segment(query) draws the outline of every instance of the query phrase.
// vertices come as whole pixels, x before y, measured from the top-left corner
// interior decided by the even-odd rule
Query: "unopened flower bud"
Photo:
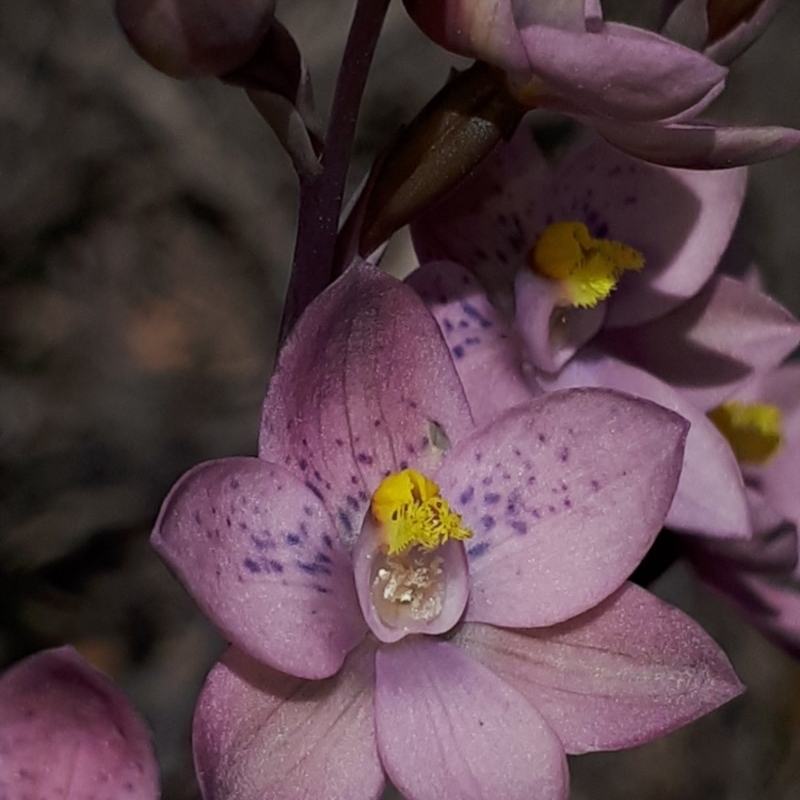
[[[221,75],[235,69],[250,59],[259,46],[270,25],[274,12],[274,0],[116,0],[116,14],[122,29],[139,55],[160,71],[178,78]]]

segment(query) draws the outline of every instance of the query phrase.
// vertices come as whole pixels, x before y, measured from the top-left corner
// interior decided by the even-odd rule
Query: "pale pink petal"
[[[432,316],[412,289],[375,268],[364,264],[353,266],[308,307],[282,351],[264,403],[259,448],[261,458],[285,467],[311,488],[328,507],[341,538],[350,546],[358,533],[372,493],[385,475],[412,465],[423,472],[434,470],[448,444],[464,436],[473,425],[465,396],[446,345]]]
[[[559,282],[544,278],[528,270],[522,270],[517,275],[515,283],[516,325],[526,345],[528,358],[534,367],[547,373],[556,372],[587,342],[599,331],[606,317],[607,304],[602,302],[592,308],[575,308],[565,303],[563,288]]]
[[[724,126],[707,122],[672,124],[634,124],[593,118],[588,122],[610,143],[633,156],[667,166],[694,169],[721,169],[750,164],[781,156],[800,145],[800,131],[776,126]]]
[[[123,694],[103,675],[84,661],[72,648],[66,647],[37,653],[11,667],[0,678],[0,796],[5,800],[61,800],[68,798],[91,800],[155,800],[159,797],[158,768],[147,728]]]
[[[378,650],[376,662],[376,726],[381,760],[391,781],[408,800],[554,800],[567,797],[568,773],[561,744],[535,708],[530,705],[521,694],[451,644],[423,637]]]
[[[481,424],[492,419],[502,411],[530,398],[531,392],[523,376],[524,351],[513,328],[508,325],[488,300],[483,290],[471,274],[454,262],[432,262],[424,265],[410,275],[407,281],[420,295],[435,318],[448,345],[476,422]]]
[[[687,438],[680,478],[675,496],[666,518],[666,525],[674,530],[711,536],[747,538],[751,533],[750,517],[740,468],[727,441],[707,418],[703,409],[699,409],[683,398],[682,394],[647,372],[611,356],[588,349],[574,359],[556,376],[542,384],[544,388],[555,389],[588,386],[617,390],[654,402],[679,414],[691,423]]]
[[[328,800],[374,800],[381,795],[385,779],[377,754],[373,708],[374,666],[374,645],[366,644],[351,653],[337,676],[321,681],[308,681],[276,672],[231,648],[208,676],[194,713],[193,740],[195,765],[204,800],[305,800],[324,797]]]
[[[574,619],[554,627],[535,630],[505,630],[484,625],[466,624],[453,641],[519,691],[542,713],[570,753],[618,749],[648,742],[709,712],[738,695],[743,689],[723,652],[695,621],[633,584],[627,584],[601,605]]]
[[[386,602],[386,596],[383,592],[389,584],[389,580],[382,582],[379,578],[379,570],[388,568],[385,547],[379,526],[369,513],[353,551],[354,574],[356,589],[364,618],[377,639],[386,643],[395,642],[411,634],[443,635],[455,626],[463,614],[469,594],[469,571],[463,544],[457,540],[449,540],[432,552],[418,554],[418,563],[424,568],[432,565],[433,578],[441,592],[429,596],[432,609],[439,602],[439,610],[433,615],[422,606],[415,611],[403,602],[396,603]]]
[[[511,410],[452,449],[434,477],[448,501],[459,513],[474,536],[466,542],[472,585],[466,618],[505,626],[526,627],[553,624],[587,610],[617,589],[639,563],[660,530],[677,484],[687,423],[679,417],[653,404],[606,391],[579,390],[542,396]]]
[[[315,494],[286,471],[254,458],[233,458],[202,464],[187,473],[174,487],[162,506],[151,542],[211,621],[215,623],[230,641],[255,658],[291,674],[311,678],[327,677],[337,671],[348,653],[366,633],[353,584],[351,557],[338,539],[328,513]]]
[[[715,277],[695,296],[668,314],[634,329],[603,332],[602,347],[657,375],[680,391],[686,399],[703,411],[708,411],[738,391],[754,373],[763,373],[778,365],[800,342],[800,324],[788,310],[762,292],[741,281],[723,275]]]
[[[632,121],[653,121],[671,117],[695,104],[724,81],[727,70],[694,51],[670,41],[654,33],[622,24],[606,23],[596,32],[582,33],[535,25],[522,29],[520,33],[532,72],[547,83],[548,89],[581,107],[584,111],[601,117]]]

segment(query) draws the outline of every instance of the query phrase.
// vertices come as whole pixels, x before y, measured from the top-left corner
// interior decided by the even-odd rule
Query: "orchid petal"
[[[750,519],[740,468],[728,443],[702,411],[685,400],[680,393],[659,379],[638,368],[619,360],[587,349],[548,382],[545,388],[554,389],[588,386],[617,390],[652,401],[679,414],[691,423],[678,487],[666,518],[666,524],[675,530],[712,536],[745,538],[751,534]]]
[[[366,631],[353,584],[350,555],[338,540],[328,513],[314,493],[285,470],[253,458],[233,458],[202,464],[185,474],[165,500],[152,537],[153,545],[208,616],[233,643],[255,658],[275,668],[304,678],[323,678],[335,673]]]
[[[525,54],[514,19],[512,7],[515,0],[481,0],[477,1],[449,0],[434,2],[427,0],[403,0],[409,15],[425,34],[436,43],[454,53],[490,62],[502,68],[516,69],[525,62]]]
[[[798,477],[800,473],[800,364],[791,363],[759,375],[736,395],[736,399],[746,402],[759,402],[778,406],[782,415],[782,433],[783,445],[772,458],[761,467],[744,468],[748,477],[752,474],[756,479],[767,502],[800,529],[800,493],[798,489]]]
[[[743,202],[747,177],[744,169],[703,172],[663,168],[632,159],[600,141],[581,150],[558,169],[549,209],[555,220],[576,220],[585,222],[594,236],[618,241],[637,250],[645,257],[645,268],[639,272],[626,273],[609,299],[606,326],[632,325],[665,313],[696,293],[708,280],[729,242]]]
[[[627,584],[599,606],[574,619],[551,628],[532,630],[506,630],[484,625],[466,624],[453,641],[518,691],[540,711],[562,741],[569,754],[636,746],[669,732],[709,712],[738,695],[743,689],[723,652],[695,621],[633,584]]]
[[[530,398],[531,392],[523,376],[523,350],[513,329],[509,327],[488,300],[484,292],[472,275],[453,262],[435,262],[423,265],[407,278],[407,283],[418,292],[435,318],[448,345],[471,408],[473,417],[478,424],[491,420],[502,411]]]
[[[518,273],[515,283],[516,315],[517,327],[527,347],[527,353],[533,366],[546,372],[556,372],[587,342],[599,331],[606,317],[607,305],[602,302],[591,308],[576,308],[564,304],[563,290],[559,282],[544,278],[530,271],[524,270]]]
[[[695,406],[706,412],[736,392],[755,373],[761,373],[775,368],[800,342],[800,323],[782,306],[745,282],[725,276],[716,276],[695,296],[665,316],[631,330],[608,331],[603,334],[603,347],[657,375],[676,388]]]
[[[561,744],[536,710],[521,694],[451,644],[423,637],[379,650],[376,659],[375,719],[380,753],[387,774],[402,794],[414,800],[530,800],[556,800],[567,796],[568,773]]]
[[[66,647],[35,654],[8,669],[0,678],[0,795],[6,800],[77,798],[92,800],[109,797],[124,797],[133,800],[155,800],[159,797],[157,765],[148,730],[123,694],[103,675],[84,661],[72,648]]]
[[[724,81],[727,70],[696,52],[649,31],[615,23],[607,23],[594,33],[578,33],[537,25],[522,29],[520,33],[532,73],[547,82],[548,89],[581,107],[584,111],[601,117],[640,122],[649,122],[671,117],[695,104]]]
[[[709,123],[659,125],[655,124],[633,124],[592,119],[589,123],[610,143],[629,154],[648,161],[667,166],[694,169],[721,169],[750,164],[780,156],[800,146],[800,131],[777,126],[728,126]]]
[[[193,730],[194,759],[205,800],[263,800],[304,800],[313,796],[333,800],[376,800],[384,788],[384,775],[377,754],[373,715],[374,645],[365,645],[350,653],[339,675],[323,681],[308,681],[276,672],[231,648],[208,676],[196,707]]]
[[[463,437],[473,426],[464,391],[436,323],[413,290],[369,265],[354,265],[308,307],[284,348],[264,403],[259,456],[291,471],[326,503],[343,541],[350,546],[356,537],[373,491],[388,472],[401,470],[410,463],[423,472],[432,472],[449,442]]]
[[[661,527],[678,481],[686,422],[660,407],[611,392],[579,390],[542,396],[512,409],[453,448],[434,477],[444,495],[474,535],[466,544],[472,583],[467,619],[516,628],[553,624],[581,613],[612,593],[631,573],[651,545]]]
[[[544,218],[547,210],[541,204],[550,192],[551,171],[526,125],[521,125],[509,143],[500,146],[468,177],[430,211],[422,215],[412,223],[411,230],[414,246],[421,263],[443,259],[455,262],[477,276],[492,300],[501,310],[510,314],[513,307],[513,283],[516,273],[527,264],[528,253],[540,231],[531,227],[531,218]]]

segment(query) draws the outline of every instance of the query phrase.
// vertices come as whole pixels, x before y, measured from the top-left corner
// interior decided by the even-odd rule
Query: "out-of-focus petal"
[[[416,219],[410,226],[415,249],[421,263],[445,259],[456,262],[478,277],[494,303],[509,315],[513,307],[513,282],[516,274],[527,262],[528,253],[539,231],[530,222],[546,216],[545,199],[549,197],[551,176],[549,168],[527,125],[521,125],[510,142],[500,146],[468,177],[429,211]]]
[[[198,778],[205,800],[302,800],[325,797],[331,800],[376,800],[384,788],[384,775],[377,754],[373,708],[374,668],[374,646],[366,643],[349,655],[339,675],[323,681],[308,681],[273,671],[232,648],[211,671],[200,695],[194,717],[193,748]]]
[[[574,619],[551,628],[535,630],[506,630],[484,625],[466,624],[453,641],[525,696],[542,713],[570,753],[624,748],[647,742],[697,718],[735,697],[744,690],[723,652],[695,621],[633,584],[627,584],[601,605]]]
[[[754,475],[767,502],[800,529],[800,363],[788,363],[776,369],[760,374],[736,395],[736,399],[746,402],[757,402],[775,405],[780,409],[782,417],[782,433],[783,445],[767,463],[760,467],[744,468],[746,475]]]
[[[349,652],[367,632],[353,585],[350,555],[338,539],[328,513],[314,493],[283,469],[254,458],[233,458],[202,464],[185,474],[165,500],[153,533],[152,544],[192,595],[200,607],[229,640],[253,657],[289,674],[310,678],[324,678],[336,672]]]
[[[431,314],[411,288],[369,265],[354,265],[307,308],[284,347],[264,403],[259,448],[261,457],[292,472],[326,503],[342,540],[351,545],[357,535],[373,491],[388,471],[398,471],[409,465],[430,474],[440,462],[444,450],[474,427],[467,402],[447,347]]]
[[[0,795],[6,800],[57,800],[77,797],[98,800],[109,797],[136,800],[155,800],[159,797],[158,768],[147,728],[123,694],[103,675],[84,661],[72,648],[66,647],[38,653],[9,668],[0,678]]]
[[[724,81],[727,70],[697,52],[643,29],[615,23],[606,23],[596,32],[582,34],[534,24],[519,31],[532,72],[546,82],[548,90],[563,96],[590,114],[632,122],[650,122],[672,117],[699,102]]]
[[[538,713],[521,694],[457,648],[446,642],[420,638],[379,650],[376,660],[375,712],[379,751],[387,774],[403,795],[416,800],[531,800],[559,800],[567,796],[568,776],[563,750],[556,736]]]
[[[605,331],[602,336],[603,347],[657,375],[680,391],[686,399],[703,411],[708,411],[736,392],[754,373],[763,373],[777,366],[800,342],[800,324],[783,306],[745,282],[725,276],[716,276],[695,296],[663,317],[630,330]]]
[[[426,263],[410,275],[407,281],[420,295],[435,318],[449,347],[476,423],[481,424],[492,419],[502,411],[530,398],[531,392],[523,376],[523,349],[515,331],[508,325],[488,300],[482,288],[471,274],[457,264],[450,262]]]
[[[740,468],[726,440],[706,417],[704,411],[695,407],[667,384],[643,370],[612,357],[587,349],[581,356],[572,360],[557,376],[542,382],[545,388],[556,389],[585,386],[613,389],[652,401],[679,414],[690,422],[680,479],[675,496],[666,518],[666,524],[675,530],[712,536],[745,538],[751,534],[750,519]]]
[[[733,126],[715,125],[709,122],[692,124],[686,123],[664,125],[652,124],[631,124],[593,119],[588,122],[610,143],[633,156],[655,163],[667,166],[694,169],[724,169],[753,163],[781,156],[800,145],[800,131],[777,126]]]
[[[687,423],[679,417],[655,405],[606,391],[579,390],[542,396],[513,409],[452,449],[434,478],[474,536],[466,543],[472,583],[467,619],[506,626],[527,627],[554,624],[587,610],[618,588],[644,556],[661,528],[677,484]]]

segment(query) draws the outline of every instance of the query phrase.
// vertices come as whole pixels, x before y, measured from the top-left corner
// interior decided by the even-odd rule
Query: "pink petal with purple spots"
[[[577,390],[543,396],[513,409],[453,448],[434,477],[445,496],[474,535],[466,544],[472,584],[466,619],[505,626],[526,627],[554,624],[587,610],[617,589],[639,563],[660,530],[677,485],[687,424],[682,418],[654,404],[607,391]]]
[[[453,641],[522,694],[544,716],[570,754],[630,747],[655,739],[711,711],[741,693],[743,689],[721,648],[691,619],[634,584],[626,584],[602,604],[576,618],[553,627],[533,630],[506,630],[484,625],[466,624]]]
[[[233,458],[202,464],[187,473],[174,487],[162,506],[151,542],[208,617],[229,640],[257,660],[288,673],[307,678],[324,678],[338,671],[347,653],[363,638],[366,628],[354,589],[350,555],[337,538],[332,521],[316,494],[285,470],[254,458]]]
[[[547,383],[542,380],[542,387],[553,390],[588,386],[616,390],[651,401],[680,415],[691,423],[686,442],[682,469],[676,493],[666,518],[666,524],[675,530],[708,536],[748,538],[752,533],[748,506],[741,471],[728,443],[706,416],[703,410],[694,406],[672,387],[646,372],[615,358],[587,348]]]
[[[446,345],[432,316],[412,289],[368,265],[354,265],[310,305],[283,349],[264,404],[259,449],[262,458],[285,467],[312,490],[329,509],[341,538],[349,547],[356,538],[371,496],[383,476],[411,465],[422,472],[433,471],[450,443],[464,436],[473,426],[468,404]]]
[[[754,373],[762,373],[775,367],[800,343],[800,324],[788,310],[763,293],[741,281],[723,275],[715,277],[694,297],[665,316],[632,330],[609,331],[603,334],[601,346],[655,374],[680,391],[685,398],[706,412],[737,392]]]
[[[477,276],[494,304],[509,317],[513,314],[513,283],[517,271],[526,267],[529,252],[539,231],[531,227],[531,220],[542,218],[547,212],[545,205],[551,189],[550,169],[534,140],[529,126],[522,124],[509,143],[497,147],[472,174],[463,181],[430,211],[417,218],[411,225],[413,242],[421,263],[443,259],[455,262]]]
[[[520,33],[532,72],[544,80],[552,93],[561,95],[587,112],[605,118],[644,122],[669,118],[694,105],[723,82],[728,71],[696,52],[643,29],[615,23],[605,23],[597,32],[580,33],[535,25],[522,29]]]
[[[435,318],[449,347],[455,366],[465,390],[476,423],[481,424],[492,419],[502,411],[530,398],[532,392],[523,375],[524,352],[515,330],[508,325],[488,300],[482,288],[471,274],[454,262],[434,262],[423,265],[407,278],[407,283],[418,292]]]
[[[601,142],[594,142],[558,168],[547,210],[554,220],[574,220],[584,222],[595,237],[620,241],[642,252],[646,263],[642,271],[625,273],[609,299],[606,326],[631,325],[662,315],[699,291],[713,272],[729,242],[742,205],[746,183],[745,169],[702,172],[662,168],[633,159]],[[542,229],[548,223],[546,219],[539,221]]]
[[[410,800],[522,800],[565,800],[568,793],[568,772],[561,743],[534,707],[516,690],[450,643],[417,637],[377,652],[375,714],[380,757],[389,777],[401,793]]]
[[[87,800],[155,800],[159,797],[158,768],[147,728],[123,694],[103,675],[84,661],[72,648],[65,647],[36,653],[13,666],[0,676],[0,795],[6,800],[60,800],[64,798],[79,798]]]
[[[308,681],[271,670],[231,648],[209,674],[197,704],[193,729],[194,758],[199,781],[205,800],[304,800],[323,797],[332,800],[375,800],[380,797],[385,781],[377,753],[373,714],[374,644],[366,643],[348,656],[340,673],[324,681]]]

